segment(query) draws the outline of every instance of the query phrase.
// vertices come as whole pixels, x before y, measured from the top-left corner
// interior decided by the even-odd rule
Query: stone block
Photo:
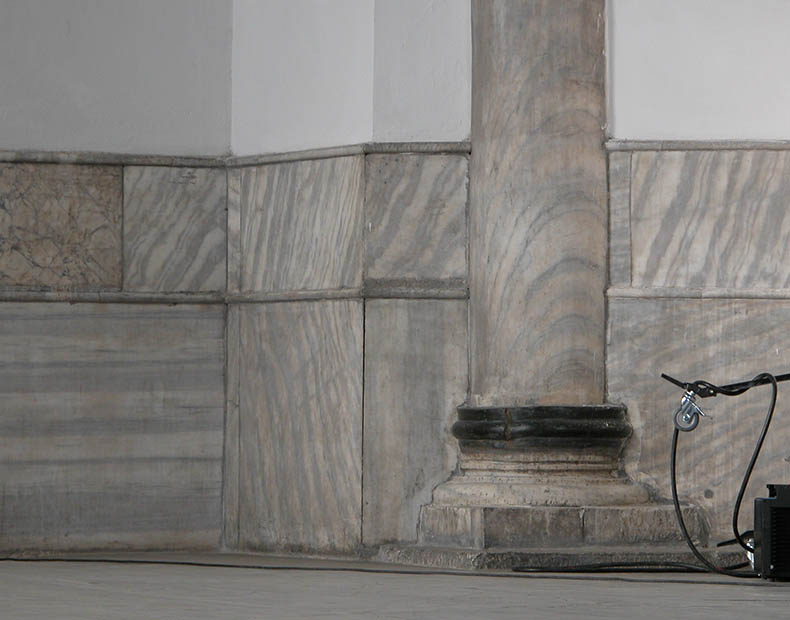
[[[584,509],[584,541],[589,544],[607,544],[622,545],[636,543],[682,543],[684,539],[678,525],[673,506],[668,504],[648,506],[620,506],[588,507]],[[707,545],[707,530],[703,515],[699,509],[692,507],[684,507],[683,512],[684,521],[689,532],[697,543],[703,546]]]
[[[324,301],[240,305],[240,313],[240,497],[239,520],[241,549],[318,551],[351,551],[359,546],[361,525],[362,395],[363,313],[361,300],[328,300]]]
[[[784,151],[705,151],[635,152],[632,157],[631,232],[633,251],[633,282],[635,286],[659,287],[786,288],[790,283],[790,218],[787,214],[787,196],[790,191],[790,152]]]
[[[217,548],[221,524],[223,391],[223,308],[216,306],[185,306],[36,303],[7,303],[0,305],[0,394],[4,409],[0,425],[0,523],[0,547],[5,549],[178,548]]]
[[[449,432],[455,417],[455,407],[465,399],[467,362],[466,351],[466,302],[454,300],[393,300],[367,300],[365,318],[365,396],[363,540],[366,545],[392,540],[415,540],[419,507],[430,501],[432,489],[451,475],[457,460],[457,443]]]
[[[241,219],[241,290],[247,292],[272,292],[352,288],[361,286],[362,274],[363,156],[355,156],[283,163],[242,169],[240,191]]]
[[[425,505],[421,508],[419,524],[419,544],[436,547],[456,547],[480,549],[484,547],[485,543],[483,528],[483,509],[474,507]]]
[[[121,243],[122,179],[120,167],[109,166],[35,164],[10,164],[0,164],[0,287],[63,290],[118,290],[121,285]]]
[[[366,156],[365,236],[365,280],[387,280],[396,279],[417,280],[466,279],[466,221],[468,174],[468,157],[461,155],[380,154]]]
[[[124,289],[132,291],[174,292],[179,291],[219,291],[225,289],[226,267],[226,237],[225,232],[226,210],[226,174],[224,169],[128,166],[124,171]]]
[[[559,547],[582,543],[584,538],[582,517],[585,509],[577,507],[516,507],[510,508],[490,507],[482,509],[484,513],[483,523],[486,548],[505,547],[515,548],[538,547]]]

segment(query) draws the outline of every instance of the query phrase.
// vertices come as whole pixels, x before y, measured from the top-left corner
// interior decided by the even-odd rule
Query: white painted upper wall
[[[375,0],[375,57],[373,111],[373,140],[378,141],[455,141],[469,139],[471,124],[471,8],[469,0]]]
[[[468,139],[470,131],[471,71],[470,0],[0,0],[0,150],[52,150],[184,155],[259,154],[377,141],[439,141]]]
[[[230,143],[231,0],[1,0],[0,13],[0,149],[80,150],[156,154],[221,154],[229,151]]]
[[[790,0],[609,0],[609,133],[617,139],[790,139]]]
[[[233,0],[232,151],[240,155],[277,152],[359,143],[371,140],[373,121],[373,0]]]

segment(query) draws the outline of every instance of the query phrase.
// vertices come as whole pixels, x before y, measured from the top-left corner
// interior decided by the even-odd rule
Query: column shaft
[[[604,138],[605,113],[604,0],[473,0],[473,77],[472,154],[470,172],[470,277],[471,405],[566,404],[594,404],[603,402],[605,323],[606,198],[607,189]]]

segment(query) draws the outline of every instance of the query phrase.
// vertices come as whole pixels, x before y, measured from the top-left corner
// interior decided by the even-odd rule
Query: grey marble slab
[[[220,538],[221,518],[223,383],[223,308],[215,306],[184,306],[0,303],[0,446],[0,547],[5,549],[150,548],[217,547]]]
[[[466,220],[468,177],[468,159],[463,156],[441,155],[368,155],[365,162],[366,178],[365,209],[365,279],[407,278],[416,279],[466,278]]]
[[[248,305],[240,307],[240,523],[240,548],[309,551],[349,551],[359,546],[361,523],[362,387],[363,308],[360,300],[327,301]]]
[[[127,167],[124,170],[124,289],[140,291],[224,291],[226,274],[226,175],[224,170],[207,168]]]
[[[239,414],[240,366],[241,365],[240,346],[240,307],[231,303],[227,308],[225,331],[225,403],[223,469],[223,541],[223,546],[228,549],[237,549],[239,540],[239,445],[240,441]]]
[[[679,405],[682,391],[659,377],[662,371],[687,382],[702,379],[721,384],[747,380],[761,372],[786,373],[790,368],[790,336],[785,328],[790,318],[790,300],[666,299],[611,299],[609,306],[609,344],[607,352],[608,400],[626,403],[634,434],[627,449],[626,466],[631,477],[654,488],[660,496],[669,497],[669,455],[673,413]],[[730,521],[737,490],[755,444],[769,404],[770,387],[758,387],[741,396],[703,399],[698,402],[710,416],[701,420],[695,432],[681,433],[678,454],[678,486],[681,497],[704,508],[712,527],[713,539],[731,538]],[[782,421],[781,412],[787,408],[785,384],[780,384],[777,413],[743,503],[741,529],[751,527],[752,498],[766,494],[765,484],[790,480],[790,426]]]
[[[420,506],[430,503],[433,489],[450,476],[457,462],[457,442],[449,432],[455,420],[455,407],[466,400],[467,382],[467,305],[465,301],[449,300],[371,300],[366,302],[365,321],[365,393],[363,486],[363,544],[374,545],[389,541],[414,541],[418,535],[416,529]]]
[[[363,156],[357,156],[279,164],[243,169],[241,181],[241,291],[269,292],[359,287],[361,283],[362,261]]]
[[[118,289],[121,284],[121,169],[116,167],[94,166],[28,164],[0,164],[0,288],[18,287],[61,290],[84,289]]]
[[[787,212],[787,197],[790,192],[790,153],[779,151],[697,151],[693,152],[639,152],[632,155],[632,225],[633,285],[647,287],[684,287],[785,288],[790,286],[790,216]]]
[[[470,167],[470,265],[471,387],[473,404],[586,404],[602,402],[605,319],[604,289],[606,284],[607,204],[606,157],[603,149],[605,116],[604,0],[535,0],[528,2],[476,0],[472,1],[473,59],[472,151]]]
[[[240,292],[241,280],[241,182],[242,170],[238,168],[229,168],[227,172],[227,275],[226,282],[227,292]]]
[[[614,152],[609,154],[609,279],[610,285],[631,285],[631,237],[630,204],[631,172],[631,152]]]

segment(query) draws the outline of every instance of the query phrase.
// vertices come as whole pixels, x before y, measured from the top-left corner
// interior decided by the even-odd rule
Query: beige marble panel
[[[467,303],[459,300],[368,300],[365,306],[365,389],[363,521],[363,543],[371,545],[392,541],[416,540],[416,529],[420,506],[430,503],[433,489],[450,476],[457,462],[457,442],[449,432],[455,420],[455,407],[465,401],[467,386]]]
[[[679,404],[683,391],[660,378],[662,371],[687,382],[702,379],[721,384],[746,380],[761,372],[785,373],[790,370],[790,339],[786,327],[790,319],[790,300],[656,299],[612,299],[609,310],[609,345],[607,355],[608,400],[626,403],[634,434],[627,452],[628,474],[656,489],[661,496],[669,497],[669,454],[673,414]],[[741,396],[708,398],[698,401],[711,417],[702,419],[696,431],[681,434],[679,445],[679,487],[681,495],[706,510],[715,538],[729,538],[731,512],[740,482],[756,441],[769,404],[770,387],[758,387]],[[790,480],[790,428],[783,413],[787,407],[787,384],[780,384],[777,412],[744,501],[741,520],[742,530],[752,526],[752,497],[765,495],[765,484]]]
[[[121,168],[113,166],[96,166],[0,163],[0,287],[70,290],[118,289],[121,284]]]
[[[365,280],[402,278],[415,280],[457,278],[466,279],[466,226],[468,160],[467,156],[451,155],[367,155],[365,166],[366,174],[365,225]]]
[[[586,404],[603,402],[604,290],[606,281],[607,209],[606,157],[603,149],[605,116],[604,0],[532,0],[528,2],[472,0],[473,56],[472,156],[470,166],[470,269],[471,387],[473,404]]]
[[[124,169],[124,289],[136,291],[224,291],[226,274],[226,174],[224,169],[197,168],[140,167],[131,166]]]
[[[219,306],[6,303],[0,305],[0,399],[3,403],[0,421],[0,547],[7,549],[147,548],[216,547],[219,543],[221,523],[223,384],[223,309]]]
[[[610,285],[631,285],[631,217],[630,212],[631,152],[614,152],[609,154],[609,279]]]
[[[637,152],[633,154],[632,175],[632,200],[633,281],[635,286],[660,287],[783,288],[790,286],[790,215],[787,208],[787,197],[790,193],[790,151],[680,151],[676,152]]]
[[[355,288],[361,285],[362,259],[363,156],[356,156],[276,164],[243,169],[241,175],[241,290],[263,292]]]
[[[247,549],[315,551],[351,551],[359,546],[361,523],[362,398],[363,312],[361,300],[329,300],[325,301],[241,305],[240,310],[241,365],[240,370],[240,547]]]

